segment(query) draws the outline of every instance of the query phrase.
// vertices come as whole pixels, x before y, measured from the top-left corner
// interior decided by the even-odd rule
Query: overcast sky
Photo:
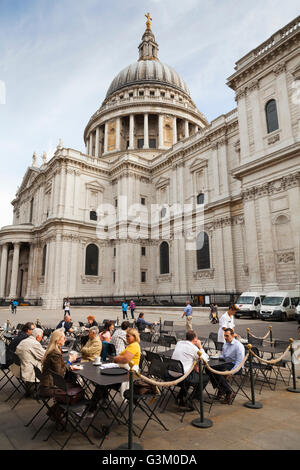
[[[83,131],[90,117],[98,108],[103,100],[111,82],[121,69],[138,59],[138,46],[145,28],[145,13],[149,11],[153,19],[152,28],[159,46],[159,59],[174,68],[187,83],[193,100],[209,121],[235,107],[234,92],[226,86],[226,80],[234,71],[235,62],[262,42],[279,29],[299,15],[299,0],[161,0],[0,0],[0,154],[1,174],[0,197],[1,202],[0,227],[12,223],[12,200],[27,168],[31,165],[33,151],[37,152],[40,158],[44,151],[48,152],[50,158],[61,137],[66,147],[84,150]]]

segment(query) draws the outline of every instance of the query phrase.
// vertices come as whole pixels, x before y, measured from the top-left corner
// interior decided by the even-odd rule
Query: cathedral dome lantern
[[[102,157],[126,150],[152,151],[152,157],[201,129],[208,125],[206,118],[197,108],[191,97],[187,84],[173,68],[160,61],[158,57],[159,47],[151,28],[151,18],[149,13],[145,15],[147,19],[145,30],[138,48],[139,54],[137,61],[129,65],[119,72],[110,84],[105,98],[100,108],[91,118],[85,130],[84,137],[86,145],[86,153],[91,156]]]

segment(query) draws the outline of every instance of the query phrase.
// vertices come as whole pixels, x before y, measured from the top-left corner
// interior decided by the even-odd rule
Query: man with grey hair
[[[35,375],[33,366],[35,366],[42,370],[42,360],[44,356],[45,352],[44,348],[42,347],[40,343],[43,337],[43,330],[39,328],[32,329],[32,333],[26,340],[22,340],[19,344],[16,349],[16,353],[21,361],[21,378],[26,382],[31,383],[35,383]]]
[[[101,355],[102,347],[102,343],[99,337],[99,331],[98,327],[94,326],[89,329],[89,335],[88,333],[89,338],[86,344],[82,347],[81,352],[82,358],[82,362],[92,362],[98,357]]]

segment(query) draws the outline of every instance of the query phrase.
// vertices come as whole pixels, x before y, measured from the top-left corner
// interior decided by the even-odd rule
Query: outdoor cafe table
[[[125,382],[129,380],[128,374],[118,375],[106,375],[101,373],[100,365],[95,366],[90,362],[85,362],[80,365],[84,368],[81,370],[72,370],[73,373],[82,377],[86,380],[90,381],[97,385],[108,386]]]

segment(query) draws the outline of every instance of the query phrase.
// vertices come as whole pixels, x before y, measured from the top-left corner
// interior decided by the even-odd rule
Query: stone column
[[[189,123],[186,119],[185,122],[185,138],[189,137]]]
[[[249,144],[248,125],[247,121],[246,98],[246,89],[239,92],[236,98],[238,105],[238,117],[239,127],[240,133],[239,131],[240,143],[240,152],[241,160],[247,159],[249,155]]]
[[[282,129],[281,138],[282,141],[285,141],[286,145],[294,144],[294,139],[293,134],[291,118],[292,114],[289,103],[288,89],[287,85],[286,74],[286,66],[283,64],[275,68],[274,72],[276,76],[276,83],[277,87],[278,99],[276,103],[277,107],[278,119],[279,128]],[[280,105],[280,110],[278,109]]]
[[[8,244],[6,243],[2,245],[1,259],[0,278],[0,298],[4,298],[5,296],[6,279],[7,273],[8,250]]]
[[[162,149],[163,147],[163,116],[164,115],[160,114],[158,116],[158,122],[159,140],[159,148]]]
[[[220,191],[220,186],[219,171],[218,152],[218,144],[214,143],[211,148],[212,150],[212,163],[213,169],[212,167],[214,186],[214,197],[217,199],[219,197]]]
[[[32,243],[31,242],[30,247],[28,263],[28,275],[27,286],[25,296],[25,298],[30,298],[31,296],[32,283],[33,269],[34,251],[34,247]]]
[[[9,297],[14,299],[17,295],[17,282],[18,278],[19,262],[20,247],[20,243],[14,243],[14,248],[12,266],[11,281]]]
[[[250,197],[244,204],[245,229],[246,239],[246,244],[247,254],[249,273],[249,290],[262,290],[262,285],[259,258],[259,253],[257,231],[256,223],[255,202],[253,197]]]
[[[149,149],[149,138],[148,121],[148,113],[145,113],[144,116],[144,144],[143,148],[145,149]]]
[[[121,120],[122,119],[118,118],[116,120],[116,151],[120,151],[121,147],[120,145],[121,139]]]
[[[95,145],[95,157],[98,158],[99,156],[99,131],[100,131],[99,127],[96,128]]]
[[[134,114],[132,114],[130,115],[129,130],[129,149],[134,149]]]
[[[234,259],[233,242],[232,225],[230,219],[224,224],[223,231],[223,243],[225,271],[226,289],[230,291],[235,290],[236,286],[235,277],[235,266]]]
[[[222,184],[222,193],[223,197],[227,197],[229,194],[228,168],[227,159],[227,140],[228,139],[224,138],[219,141],[218,146],[218,160],[220,164],[220,173],[221,179],[220,183]]]
[[[89,147],[89,155],[92,156],[93,154],[93,133],[91,132],[89,139],[90,140]]]
[[[175,117],[173,117],[173,144],[174,146],[177,142],[177,118]]]
[[[266,291],[274,291],[278,288],[276,274],[276,268],[273,241],[272,231],[271,216],[269,201],[269,196],[267,195],[258,199],[260,220],[263,228],[261,232],[262,255],[264,260],[265,282],[264,287]]]
[[[253,126],[253,133],[255,149],[256,153],[263,150],[263,129],[264,127],[261,119],[261,115],[259,103],[260,103],[259,91],[259,87],[258,83],[254,83],[251,88],[250,100],[251,104],[253,121],[254,125]]]
[[[104,154],[106,154],[108,150],[108,122],[105,122],[104,137]]]
[[[299,211],[300,197],[300,187],[298,184],[293,187],[287,190],[289,201],[291,218],[290,221],[290,225],[293,238],[293,242],[295,258],[295,263],[297,275],[297,280],[296,289],[300,292],[300,242],[299,238],[300,228],[300,215]]]
[[[59,198],[58,211],[58,215],[59,217],[63,217],[64,213],[65,203],[64,195],[65,197],[66,175],[66,170],[65,168],[61,168],[60,177],[60,189]]]

